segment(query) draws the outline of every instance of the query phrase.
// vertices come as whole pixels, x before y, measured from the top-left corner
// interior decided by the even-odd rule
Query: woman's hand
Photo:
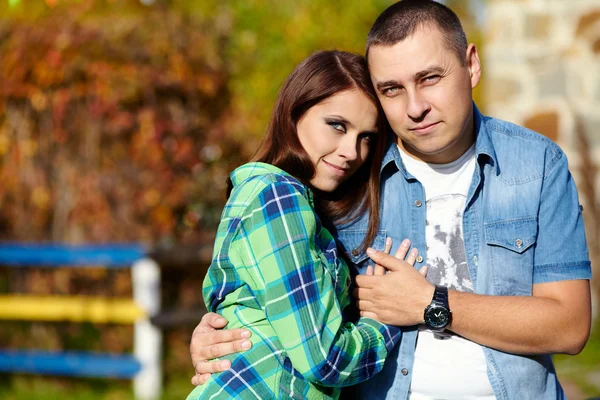
[[[409,264],[414,266],[415,261],[418,255],[418,249],[413,249],[410,253],[408,257],[406,257],[410,246],[410,240],[405,239],[401,244],[396,253],[395,257],[399,259],[404,260]],[[375,266],[369,265],[366,270],[366,275],[383,275],[388,271],[385,267],[379,264],[375,264]],[[384,252],[388,255],[390,251],[392,246],[392,239],[388,237],[385,242],[385,247]],[[426,276],[427,270],[427,266],[423,266],[419,271],[423,276]]]
[[[411,266],[414,266],[414,264],[418,255],[418,249],[414,249],[407,255],[410,245],[410,240],[406,239],[405,238],[399,247],[394,257],[398,259],[403,260]],[[377,276],[385,275],[388,271],[385,267],[377,263],[373,266],[369,265],[366,271],[366,275]],[[389,254],[392,246],[392,239],[388,237],[385,242],[384,254]],[[367,311],[361,311],[360,313],[361,317],[366,317],[374,319],[378,319],[375,313]],[[425,277],[427,273],[427,266],[423,266],[419,271]]]

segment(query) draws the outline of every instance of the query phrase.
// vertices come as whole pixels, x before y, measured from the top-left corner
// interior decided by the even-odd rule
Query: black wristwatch
[[[424,321],[427,328],[437,332],[443,331],[450,323],[451,319],[451,312],[449,308],[448,297],[448,288],[436,285],[432,301],[424,310]]]

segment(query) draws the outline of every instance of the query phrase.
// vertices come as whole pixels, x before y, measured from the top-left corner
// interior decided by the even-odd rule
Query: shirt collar
[[[490,135],[489,131],[486,126],[485,118],[480,112],[475,103],[473,103],[474,125],[476,139],[475,146],[475,151],[476,157],[479,161],[481,155],[487,155],[491,161],[491,165],[497,175],[499,172],[496,155]],[[385,154],[381,166],[381,171],[391,163],[395,163],[398,170],[407,178],[414,178],[406,170],[403,163],[398,149],[396,145],[396,136],[390,128],[390,132],[387,138],[387,145]]]
[[[475,147],[476,159],[481,160],[480,156],[486,154],[489,158],[489,163],[493,169],[496,175],[498,175],[500,171],[498,167],[497,158],[491,137],[489,129],[487,128],[486,119],[480,112],[475,103],[473,103],[474,125],[476,138]]]

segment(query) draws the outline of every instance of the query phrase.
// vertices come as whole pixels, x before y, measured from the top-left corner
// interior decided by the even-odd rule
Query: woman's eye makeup
[[[331,126],[334,129],[340,132],[346,132],[346,126],[343,122],[334,120],[326,120],[327,125]]]
[[[366,134],[362,134],[361,137],[367,144],[371,144],[372,143],[376,140],[377,136],[377,134],[375,133],[364,133]]]

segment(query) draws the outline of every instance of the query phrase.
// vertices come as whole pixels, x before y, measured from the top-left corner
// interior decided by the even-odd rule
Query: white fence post
[[[133,294],[135,302],[147,312],[147,318],[138,320],[134,326],[134,354],[136,358],[142,365],[142,369],[136,376],[133,381],[135,398],[139,400],[155,400],[160,398],[162,390],[162,370],[161,366],[162,346],[162,331],[150,323],[149,317],[156,315],[160,310],[161,299],[160,282],[160,269],[157,263],[148,257],[135,262],[132,267]]]

